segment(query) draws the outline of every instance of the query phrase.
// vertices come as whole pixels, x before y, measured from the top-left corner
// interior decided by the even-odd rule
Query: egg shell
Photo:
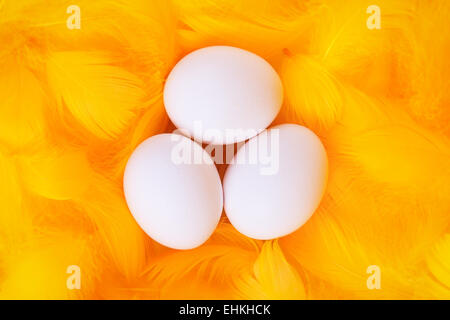
[[[183,136],[172,134],[161,134],[149,138],[140,144],[132,154],[127,163],[124,175],[124,193],[130,211],[141,228],[154,240],[168,247],[176,249],[190,249],[201,245],[210,237],[217,225],[223,209],[223,192],[221,182],[216,168],[210,156],[195,142]],[[189,150],[193,154],[201,155],[203,161],[199,162],[187,161],[182,162],[177,157],[182,150]]]
[[[211,46],[194,51],[180,60],[169,74],[164,89],[164,102],[166,110],[172,122],[179,128],[185,130],[196,140],[204,143],[223,144],[228,144],[245,140],[256,135],[269,126],[279,112],[283,99],[283,90],[281,81],[277,73],[269,63],[257,55],[242,49],[228,46]]]
[[[328,165],[326,151],[320,140],[313,132],[306,128],[295,124],[283,124],[267,130],[245,143],[238,151],[226,171],[223,182],[224,194],[224,207],[228,218],[235,228],[248,237],[265,240],[281,237],[291,233],[303,225],[311,216],[317,208],[324,193],[327,179]],[[257,161],[251,160],[252,150],[257,150]]]

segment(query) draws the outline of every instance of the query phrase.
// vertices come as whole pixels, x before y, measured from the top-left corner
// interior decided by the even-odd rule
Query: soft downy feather
[[[146,235],[139,227],[129,211],[124,198],[122,190],[115,182],[101,176],[96,175],[93,182],[88,190],[82,195],[74,200],[74,206],[85,213],[96,225],[103,248],[118,270],[125,279],[133,279],[141,273],[142,269],[146,262]]]
[[[9,54],[6,56],[2,56],[2,48],[0,48],[0,69],[2,70],[0,74],[0,140],[2,147],[10,150],[18,151],[25,148],[34,142],[41,140],[44,136],[46,131],[46,127],[44,114],[45,110],[45,95],[42,85],[33,73],[19,57]]]
[[[241,2],[216,0],[200,1],[183,1],[175,0],[174,4],[177,16],[184,25],[179,28],[180,42],[186,52],[208,45],[228,45],[235,46],[252,51],[267,58],[272,62],[282,55],[282,49],[289,45],[297,46],[306,42],[307,35],[306,31],[313,24],[315,5],[307,2],[285,1],[251,1]]]
[[[145,278],[147,278],[152,287],[159,288],[162,295],[167,290],[187,281],[202,283],[206,286],[210,285],[222,287],[227,293],[229,299],[234,294],[237,285],[236,281],[241,278],[242,274],[248,270],[258,255],[261,243],[258,241],[250,239],[240,234],[227,222],[222,222],[218,227],[210,239],[202,246],[188,251],[166,250],[150,263],[145,274]]]
[[[429,271],[429,276],[423,286],[430,296],[436,299],[450,299],[450,234],[447,233],[438,241],[428,254],[426,258],[426,264]]]
[[[47,62],[47,72],[52,93],[56,98],[61,113],[66,107],[77,120],[81,122],[94,135],[104,139],[110,139],[118,136],[135,116],[143,101],[144,95],[140,81],[136,76],[118,67],[112,65],[114,60],[105,53],[97,52],[64,52],[52,53]]]
[[[393,93],[393,89],[401,89],[404,75],[397,73],[399,52],[396,50],[402,50],[409,34],[410,22],[413,16],[413,5],[410,1],[396,0],[380,0],[376,4],[381,9],[381,29],[369,29],[366,23],[370,15],[365,10],[370,6],[375,4],[371,1],[361,0],[346,1],[344,5],[341,1],[333,0],[331,1],[321,1],[322,5],[320,13],[322,23],[315,24],[314,35],[311,40],[309,55],[316,57],[323,65],[328,70],[343,80],[358,88],[378,96],[386,96],[401,95],[402,91]]]
[[[237,298],[242,299],[252,299],[263,300],[267,299],[271,300],[276,299],[306,299],[306,294],[303,282],[299,274],[287,261],[277,241],[277,240],[266,241],[262,247],[261,251],[253,265],[253,269],[246,272],[242,278],[238,280],[238,289]]]
[[[307,126],[320,135],[330,128],[340,119],[345,97],[341,87],[351,85],[379,96],[402,96],[404,92],[394,92],[392,88],[398,88],[405,77],[400,74],[389,72],[401,68],[397,64],[400,53],[395,51],[394,42],[397,47],[406,46],[409,34],[405,34],[408,29],[412,13],[411,4],[405,1],[383,1],[377,5],[382,8],[383,24],[381,30],[369,30],[365,24],[369,16],[365,9],[373,3],[363,1],[354,0],[346,2],[344,6],[341,1],[335,1],[317,2],[317,13],[323,22],[314,25],[309,47],[306,51],[291,45],[284,50],[286,55],[280,71],[286,93],[286,101],[276,122],[285,122],[294,121]]]
[[[330,129],[336,122],[340,118],[343,104],[343,99],[337,80],[320,63],[305,55],[287,56],[281,70],[281,75],[286,95],[285,104],[277,118],[277,123],[295,122],[308,127],[315,132],[319,134],[323,133]],[[316,92],[321,92],[320,96]]]
[[[96,274],[98,274],[98,268],[91,253],[92,247],[89,243],[86,238],[78,237],[67,235],[55,238],[47,237],[43,239],[36,238],[20,251],[11,252],[3,266],[5,277],[0,292],[0,299],[76,299],[92,297],[96,283]],[[81,282],[81,286],[80,290],[68,290],[68,285],[69,277],[73,272],[70,266],[79,267],[81,271],[80,275]]]
[[[75,149],[59,149],[47,146],[47,148],[41,146],[38,150],[29,154],[19,157],[20,172],[23,183],[29,190],[43,197],[56,200],[67,200],[77,198],[85,192],[92,181],[93,173],[87,158],[83,151]]]
[[[450,136],[450,113],[448,112],[450,103],[450,80],[449,76],[450,64],[448,57],[450,49],[450,29],[448,25],[448,18],[450,14],[450,3],[446,1],[430,1],[420,0],[415,3],[415,18],[411,30],[411,34],[409,42],[411,50],[403,55],[403,59],[410,62],[407,66],[407,71],[410,81],[412,96],[406,107],[418,122],[437,132]]]
[[[24,202],[23,190],[21,186],[20,176],[18,172],[17,160],[0,152],[0,237],[0,262],[7,258],[8,254],[20,247],[22,243],[28,239],[32,229],[32,221],[28,211],[25,209]]]

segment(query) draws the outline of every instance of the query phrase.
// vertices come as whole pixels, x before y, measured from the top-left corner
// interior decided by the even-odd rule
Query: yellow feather
[[[340,78],[350,83],[356,87],[378,95],[387,95],[400,94],[391,90],[395,89],[403,89],[398,86],[403,78],[401,74],[394,73],[398,59],[399,54],[397,50],[401,51],[406,40],[405,29],[409,31],[410,21],[413,15],[413,5],[410,1],[396,0],[382,0],[377,2],[362,0],[349,0],[344,5],[341,1],[333,0],[331,1],[323,1],[320,13],[321,23],[315,24],[314,36],[311,40],[310,54],[315,55],[328,70]],[[381,16],[381,29],[370,30],[366,23],[370,15],[365,10],[371,5],[376,5],[380,8]]]
[[[245,273],[243,279],[238,282],[239,288],[239,292],[237,296],[241,299],[305,299],[305,289],[302,280],[297,272],[286,260],[278,243],[275,239],[274,241],[266,241],[262,247],[261,251],[253,266],[252,272]]]
[[[339,124],[327,136],[327,142],[330,148],[336,151],[337,160],[348,162],[355,174],[359,174],[360,178],[387,184],[391,187],[396,187],[404,191],[413,190],[420,192],[427,189],[434,190],[443,195],[449,196],[450,190],[444,181],[449,176],[450,152],[450,142],[446,137],[431,132],[420,127],[407,116],[396,104],[384,103],[370,98],[355,90],[347,89],[345,93],[345,104],[343,114]]]
[[[281,111],[277,121],[283,123],[283,122],[296,121],[308,127],[318,133],[325,131],[334,125],[341,115],[343,100],[337,81],[333,77],[321,64],[306,56],[299,55],[287,58],[281,70],[281,77],[283,81],[286,98],[285,106]],[[322,92],[318,96],[317,92]]]
[[[121,189],[112,181],[106,178],[96,175],[89,189],[81,196],[74,200],[74,205],[86,213],[98,228],[98,235],[101,239],[104,252],[114,264],[118,271],[127,279],[133,279],[139,275],[146,261],[146,242],[147,237],[137,224],[128,209]]]
[[[0,292],[0,299],[78,299],[91,296],[93,291],[95,280],[92,276],[98,271],[95,267],[89,252],[89,246],[85,239],[64,237],[58,238],[48,239],[50,243],[36,240],[30,246],[19,252],[10,253],[7,262],[4,267],[6,278],[2,285]],[[67,273],[68,267],[72,265],[80,267],[81,290],[70,290],[67,286],[67,280],[72,273]]]
[[[441,240],[436,243],[434,247],[427,256],[426,260],[427,266],[431,274],[428,285],[430,289],[432,289],[430,293],[437,299],[450,299],[450,234],[446,234]]]
[[[98,52],[83,52],[61,52],[52,54],[47,63],[47,71],[52,92],[56,98],[61,112],[66,108],[72,113],[74,117],[84,125],[87,129],[97,136],[104,139],[114,138],[123,131],[136,115],[136,111],[142,107],[144,93],[139,79],[132,74],[118,67],[113,65],[113,59],[106,54]]]
[[[7,156],[0,152],[0,240],[0,262],[5,257],[1,256],[6,252],[10,252],[15,250],[20,246],[22,242],[27,240],[32,230],[32,224],[31,217],[25,207],[24,202],[24,197],[17,166],[17,162],[14,158]]]
[[[79,196],[86,191],[92,179],[93,174],[85,154],[77,150],[44,150],[29,156],[23,156],[20,160],[21,175],[25,185],[33,192],[46,198],[58,200],[68,200]]]
[[[347,226],[343,226],[323,210],[319,210],[308,223],[295,233],[282,239],[280,245],[288,253],[295,258],[298,263],[309,272],[323,280],[342,290],[342,296],[347,298],[372,299],[376,298],[395,299],[411,297],[410,293],[413,286],[409,282],[407,268],[383,257],[382,249],[377,247],[378,243],[375,237],[368,245],[359,234],[365,232],[364,227],[357,231]],[[381,271],[381,290],[370,290],[367,286],[367,280],[370,275],[365,272],[370,265],[377,265]],[[312,297],[316,296],[320,287],[310,287]]]
[[[2,57],[0,52],[0,91],[0,141],[4,147],[8,147],[12,150],[19,150],[43,138],[46,128],[44,114],[44,107],[45,95],[41,84],[32,72],[24,64],[18,57]]]
[[[450,136],[450,113],[448,112],[450,103],[450,81],[449,77],[450,63],[448,58],[448,54],[450,50],[450,29],[448,26],[448,18],[450,14],[450,3],[447,1],[426,1],[422,0],[417,2],[415,8],[416,14],[412,28],[410,43],[411,50],[409,56],[403,57],[409,62],[407,70],[411,87],[412,95],[408,108],[417,121],[436,131]]]
[[[311,26],[313,17],[305,14],[310,8],[309,3],[298,3],[294,1],[247,1],[243,2],[210,0],[206,1],[188,1],[176,0],[174,3],[178,17],[186,25],[178,31],[185,50],[191,51],[199,46],[212,45],[229,45],[241,47],[269,58],[275,57],[282,54],[282,49],[289,45],[298,46],[304,39],[307,28]],[[314,5],[311,5],[311,11],[314,11]]]
[[[240,277],[242,273],[249,269],[259,252],[259,242],[254,240],[249,239],[241,235],[229,224],[224,222],[220,224],[214,235],[202,246],[192,250],[186,251],[182,251],[170,250],[151,262],[146,273],[146,277],[151,281],[152,285],[163,290],[167,287],[171,287],[175,283],[189,279],[196,281],[209,283],[217,285],[224,285],[230,288],[235,288],[234,283]]]

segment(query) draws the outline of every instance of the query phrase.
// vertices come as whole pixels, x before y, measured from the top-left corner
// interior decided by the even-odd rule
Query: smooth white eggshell
[[[237,230],[249,237],[257,239],[272,239],[284,236],[298,229],[309,219],[318,206],[325,190],[327,178],[327,157],[326,152],[320,140],[313,132],[306,128],[295,124],[284,124],[272,128],[249,140],[236,154],[226,171],[223,183],[225,211],[230,221]],[[269,143],[267,157],[258,156],[258,161],[250,163],[249,152],[256,147],[264,154],[264,148],[259,147],[265,145]],[[277,140],[274,130],[278,130],[279,137]],[[278,153],[278,167],[275,159]]]
[[[223,191],[219,175],[209,155],[195,142],[183,136],[171,134],[161,134],[149,138],[140,144],[133,153],[128,161],[124,176],[124,192],[129,209],[140,227],[154,240],[168,247],[176,249],[189,249],[197,247],[206,241],[213,232],[217,225],[221,215],[223,206]],[[201,163],[179,163],[173,159],[173,152],[180,143],[203,156],[205,161]]]
[[[179,61],[170,73],[167,79],[164,90],[164,102],[167,113],[172,121],[178,128],[186,130],[195,140],[215,144],[227,144],[246,140],[267,128],[274,119],[279,111],[283,100],[283,90],[281,81],[277,73],[269,63],[257,55],[242,49],[226,46],[212,46],[197,50],[189,54]]]

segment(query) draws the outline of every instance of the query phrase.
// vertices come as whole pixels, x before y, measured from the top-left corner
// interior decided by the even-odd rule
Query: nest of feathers
[[[449,1],[401,0],[379,0],[382,29],[370,30],[366,27],[368,1],[361,0],[342,1],[332,0],[253,0],[241,2],[226,0],[152,0],[76,0],[81,12],[81,29],[68,29],[66,8],[73,3],[63,0],[0,0],[0,298],[7,299],[399,299],[450,299],[450,59]],[[123,195],[122,178],[127,159],[138,144],[152,135],[172,130],[161,99],[165,78],[178,60],[191,51],[210,45],[228,45],[243,48],[266,58],[280,74],[285,90],[285,101],[275,123],[294,122],[310,128],[322,139],[329,157],[329,183],[320,206],[308,223],[291,235],[271,241],[253,240],[239,234],[223,216],[215,234],[201,247],[184,252],[160,246],[143,233],[130,214]],[[69,265],[80,266],[82,288],[68,291],[66,270]],[[381,273],[381,289],[372,291],[367,288],[368,266],[378,266]]]

